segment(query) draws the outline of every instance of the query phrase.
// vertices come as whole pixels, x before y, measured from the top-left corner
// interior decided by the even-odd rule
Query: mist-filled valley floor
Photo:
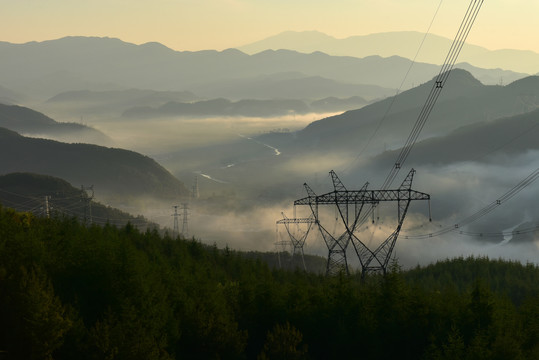
[[[424,90],[412,89],[400,95],[392,106],[392,112],[379,123],[388,100],[345,113],[294,115],[267,118],[243,117],[170,117],[127,119],[123,117],[86,116],[83,122],[110,137],[111,146],[137,151],[156,160],[192,190],[196,183],[199,199],[181,200],[189,203],[188,233],[206,243],[246,250],[273,251],[276,243],[286,237],[285,229],[275,225],[284,212],[286,216],[309,217],[311,210],[307,207],[293,208],[293,201],[306,196],[303,183],[308,183],[317,194],[333,191],[329,170],[335,170],[348,189],[359,189],[367,180],[373,189],[380,186],[398,152],[404,137],[420,104]],[[397,187],[411,167],[418,171],[412,188],[432,195],[432,222],[428,221],[427,204],[412,204],[396,248],[396,255],[404,266],[427,264],[440,258],[465,255],[484,255],[536,263],[539,252],[536,230],[538,207],[533,186],[523,190],[521,195],[464,229],[433,237],[423,236],[454,226],[499,197],[538,167],[538,113],[529,110],[538,106],[539,87],[533,87],[527,96],[528,102],[519,106],[520,89],[513,100],[498,86],[486,86],[472,82],[472,89],[466,88],[467,82],[475,81],[469,74],[456,72],[452,80],[464,82],[457,91],[448,86],[422,137],[410,159],[393,186]],[[396,227],[396,210],[394,205],[381,205],[377,210],[375,225],[369,220],[357,233],[369,247],[377,247]],[[173,207],[179,201],[132,199],[121,209],[142,215],[164,227],[173,228]],[[306,253],[327,256],[327,247],[315,228],[303,248]],[[332,208],[325,210],[325,225],[338,235],[346,229]],[[512,110],[497,118],[493,106],[503,107],[493,95],[498,92]],[[473,105],[459,94],[467,92],[482,100]],[[358,267],[357,257],[350,250],[349,263]],[[417,105],[408,104],[417,98]],[[353,119],[361,119],[363,126]]]

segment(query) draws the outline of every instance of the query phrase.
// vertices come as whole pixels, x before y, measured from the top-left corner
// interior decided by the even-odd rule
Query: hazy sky
[[[240,46],[288,30],[317,30],[338,38],[379,32],[409,30],[425,32],[441,0],[216,0],[0,0],[0,41],[20,43],[53,39],[71,35],[116,37],[137,44],[155,41],[177,50],[223,49]],[[493,49],[509,48],[539,51],[538,30],[539,0],[485,0],[476,22],[468,39],[470,43]],[[444,0],[431,31],[432,33],[453,38],[471,0]]]

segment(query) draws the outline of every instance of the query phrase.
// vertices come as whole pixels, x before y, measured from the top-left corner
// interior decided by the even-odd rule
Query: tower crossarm
[[[276,224],[312,224],[316,222],[314,218],[313,217],[309,217],[307,218],[284,218],[280,220],[277,221]]]
[[[313,197],[310,196],[294,201],[294,205],[334,205],[337,203],[360,204],[378,204],[379,202],[396,201],[419,200],[429,200],[431,195],[424,193],[409,189],[396,189],[394,190],[358,190],[334,191]]]

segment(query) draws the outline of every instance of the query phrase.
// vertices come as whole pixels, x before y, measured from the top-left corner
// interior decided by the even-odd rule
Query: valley
[[[218,0],[196,1],[70,1],[5,1],[0,12],[0,359],[155,360],[192,359],[495,359],[539,359],[539,55],[537,18],[539,1],[334,1],[330,2]]]
[[[94,184],[97,199],[129,213],[140,214],[164,228],[172,228],[172,206],[189,202],[189,233],[206,243],[246,250],[274,251],[277,236],[275,222],[284,214],[294,214],[293,201],[304,196],[303,182],[320,194],[331,190],[330,170],[335,170],[347,185],[358,188],[366,181],[378,187],[403,143],[403,135],[409,131],[432,84],[437,65],[418,63],[397,91],[393,89],[410,61],[404,58],[356,58],[279,50],[248,55],[239,51],[183,53],[156,46],[135,46],[118,40],[74,37],[41,44],[59,51],[41,53],[33,43],[26,50],[48,64],[45,72],[28,63],[28,73],[40,79],[68,60],[71,64],[70,85],[57,88],[55,93],[36,87],[14,86],[15,78],[6,77],[6,97],[27,91],[27,97],[19,95],[32,110],[4,105],[2,125],[28,136],[71,142],[89,142],[102,146],[129,150],[150,158],[179,180],[174,191],[155,178],[146,185],[135,185],[145,171],[130,169],[126,175],[113,175],[125,165],[113,165],[116,170],[98,170],[105,178],[90,177],[100,160],[80,157],[67,169],[61,170],[57,163],[67,164],[57,152],[46,160],[32,160],[42,165],[34,168],[18,149],[17,167],[5,159],[3,172],[24,171],[59,176],[76,186]],[[412,237],[445,228],[500,194],[537,165],[537,110],[539,106],[539,82],[535,76],[498,69],[479,69],[465,63],[453,71],[407,166],[417,170],[416,186],[432,196],[433,223],[425,223],[425,209],[413,208],[403,231],[401,260],[406,267],[435,260],[439,254],[464,253],[506,256],[523,261],[535,261],[538,249],[533,237],[506,235],[514,229],[534,221],[537,205],[531,197],[504,206],[506,210],[471,225],[467,232],[499,234],[491,237],[465,236],[453,232],[430,241],[429,255],[423,254],[423,244]],[[98,72],[96,65],[82,67],[86,60],[70,50],[84,47],[125,59],[132,66],[123,68],[99,59],[108,72]],[[382,241],[393,225],[391,211],[380,206],[379,227],[366,224],[357,232],[372,245]],[[306,252],[323,256],[328,252],[320,236],[313,236],[305,246]],[[143,65],[150,71],[143,78],[131,74]],[[49,130],[39,130],[36,119],[47,119]],[[49,127],[66,126],[79,129],[66,133]],[[167,67],[148,68],[158,57]],[[163,73],[175,73],[175,86]],[[29,84],[34,80],[22,77],[16,83]],[[331,219],[337,233],[344,225]],[[24,111],[30,122],[23,126],[21,121]],[[506,84],[488,83],[503,77]],[[105,73],[115,84],[103,82]],[[196,183],[198,198],[191,197]],[[304,213],[297,216],[309,216],[309,209],[301,209]],[[70,58],[58,61],[60,53]],[[196,64],[204,59],[205,68]],[[7,59],[16,59],[17,52]]]

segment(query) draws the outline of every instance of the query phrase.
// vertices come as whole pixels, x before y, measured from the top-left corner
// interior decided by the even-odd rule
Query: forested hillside
[[[384,359],[539,359],[539,270],[537,266],[473,258],[452,260],[402,273],[396,265],[386,278],[370,277],[362,284],[357,276],[326,277],[309,273],[272,270],[259,260],[249,260],[236,251],[203,245],[195,240],[174,239],[151,230],[140,232],[130,225],[119,228],[111,226],[85,226],[70,218],[41,218],[0,207],[0,352],[9,359],[289,359],[342,359],[349,358]]]
[[[51,215],[60,214],[75,217],[84,222],[104,225],[108,223],[112,225],[122,226],[129,222],[140,229],[152,228],[158,225],[151,223],[141,215],[135,216],[117,209],[92,200],[93,190],[77,189],[63,179],[44,175],[29,173],[11,173],[0,176],[0,203],[21,212],[30,212],[36,215],[46,216],[47,212]]]
[[[68,123],[56,121],[42,113],[36,111],[26,107],[11,105],[5,105],[0,102],[0,127],[6,128],[13,131],[23,134],[44,137],[71,142],[78,142],[102,144],[110,144],[111,140],[103,133],[95,129],[82,124],[70,122]]]
[[[64,179],[72,184],[94,184],[101,194],[108,194],[112,197],[124,198],[147,196],[162,199],[176,199],[190,195],[184,184],[154,160],[139,153],[122,149],[105,147],[88,144],[69,144],[50,140],[25,137],[7,129],[0,128],[0,173],[5,174],[15,172],[28,172],[49,175]]]

